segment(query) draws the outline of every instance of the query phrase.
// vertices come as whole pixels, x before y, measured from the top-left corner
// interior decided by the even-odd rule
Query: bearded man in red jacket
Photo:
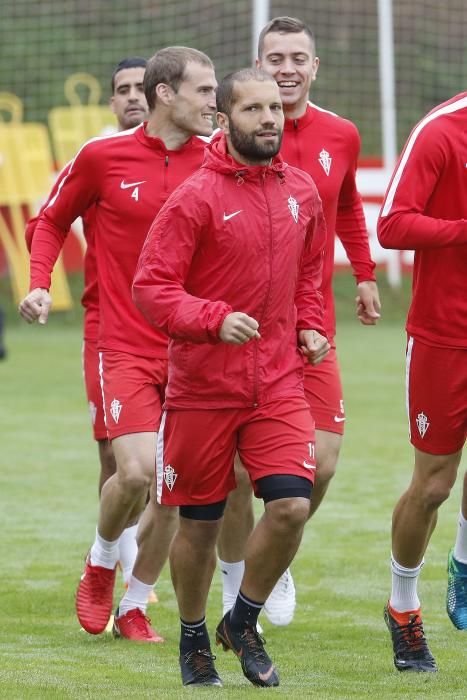
[[[319,290],[326,233],[321,202],[312,179],[302,171],[286,165],[279,156],[284,119],[278,85],[270,75],[258,69],[246,69],[226,77],[217,90],[218,124],[222,133],[208,146],[204,166],[173,193],[154,221],[142,252],[133,284],[133,299],[146,318],[169,336],[169,377],[157,448],[156,469],[157,499],[164,505],[180,506],[180,525],[171,547],[171,570],[181,618],[180,663],[184,685],[221,685],[213,660],[205,619],[206,602],[216,562],[215,546],[228,493],[235,487],[234,457],[237,450],[248,472],[257,497],[264,500],[265,512],[247,542],[245,571],[234,607],[222,619],[216,630],[216,642],[239,656],[244,674],[256,686],[278,686],[278,672],[266,652],[256,626],[258,615],[275,584],[296,554],[308,514],[316,464],[314,425],[303,391],[303,355],[317,365],[329,351],[323,323],[323,303]]]
[[[347,419],[335,340],[336,330],[333,289],[335,239],[337,235],[344,247],[357,283],[357,315],[363,325],[377,324],[381,309],[374,271],[375,265],[371,258],[361,198],[356,185],[356,171],[360,148],[360,137],[357,127],[350,121],[311,102],[309,96],[317,76],[319,65],[314,34],[310,27],[298,18],[284,16],[272,19],[259,33],[257,66],[272,74],[278,84],[285,116],[284,131],[280,154],[287,163],[307,172],[315,183],[322,202],[327,231],[321,287],[324,305],[324,328],[332,349],[319,367],[305,365],[305,394],[315,421],[317,470],[310,510],[310,518],[319,507],[335,474]],[[219,563],[223,585],[223,605],[224,613],[233,606],[243,572],[245,544],[254,524],[250,482],[238,459],[236,469],[237,489],[230,494],[218,543]],[[295,588],[291,572],[287,569],[277,583],[264,608],[265,617],[274,625],[287,625],[292,621],[296,603]]]

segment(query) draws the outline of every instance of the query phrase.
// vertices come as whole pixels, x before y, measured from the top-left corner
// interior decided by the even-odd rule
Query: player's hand
[[[381,316],[381,306],[377,284],[373,281],[364,281],[357,284],[358,295],[356,298],[356,313],[358,318],[363,325],[375,325]]]
[[[29,323],[32,323],[37,320],[42,325],[47,322],[50,308],[52,303],[52,299],[48,291],[42,288],[35,288],[23,299],[19,305],[18,310],[21,317]]]
[[[308,362],[313,365],[318,365],[323,360],[330,350],[330,345],[327,339],[315,330],[300,330],[298,336],[300,348],[304,355],[308,358]]]
[[[253,338],[259,338],[261,337],[258,331],[259,324],[255,319],[242,312],[234,312],[226,315],[219,332],[219,336],[222,341],[226,343],[241,345],[249,341]]]

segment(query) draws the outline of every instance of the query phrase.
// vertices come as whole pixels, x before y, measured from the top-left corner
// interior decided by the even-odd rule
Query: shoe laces
[[[429,651],[424,632],[422,620],[419,615],[412,615],[407,624],[398,624],[395,630],[396,653],[403,652],[410,652],[417,655],[424,654]]]
[[[278,580],[274,589],[272,593],[277,593],[288,594],[292,579],[289,569],[287,569],[281,576]]]
[[[213,667],[213,663],[216,659],[216,656],[212,654],[209,649],[195,649],[185,654],[185,662],[191,667],[196,678],[202,680],[209,680],[212,676],[214,670]]]
[[[270,664],[270,660],[264,649],[266,642],[265,638],[257,632],[257,628],[248,625],[240,636],[240,640],[245,643],[250,653],[258,663]]]
[[[151,620],[137,607],[129,618],[128,616],[128,623],[130,624],[144,636],[146,637],[150,637],[152,636],[149,629],[151,625]]]

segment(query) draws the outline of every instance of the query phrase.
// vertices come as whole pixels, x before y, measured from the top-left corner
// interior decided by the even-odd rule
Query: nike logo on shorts
[[[346,420],[346,417],[334,416],[334,420],[337,424],[338,423],[342,422]]]
[[[305,460],[303,463],[304,468],[311,470],[315,470],[316,469],[315,465],[310,464]]]
[[[123,181],[122,179],[120,186],[121,189],[126,189],[137,186],[141,184],[143,184],[147,181],[140,181],[132,183],[125,183],[124,179]]]
[[[223,218],[224,222],[227,221],[243,211],[244,210],[239,210],[231,214],[228,214],[228,215],[224,212]]]

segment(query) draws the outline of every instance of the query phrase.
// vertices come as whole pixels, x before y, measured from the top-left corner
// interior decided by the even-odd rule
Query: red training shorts
[[[224,500],[230,491],[235,488],[234,457],[237,450],[253,484],[260,478],[275,474],[290,474],[304,477],[313,482],[315,474],[315,444],[314,423],[307,404],[303,398],[291,398],[269,403],[257,408],[170,410],[164,412],[158,437],[156,463],[157,501],[165,505],[201,505],[214,503]]]
[[[421,451],[437,455],[452,454],[463,448],[467,434],[467,350],[429,346],[409,336],[407,345],[406,360],[406,397],[409,422],[409,434],[412,445]]]
[[[157,432],[161,419],[165,388],[167,381],[167,359],[147,358],[116,351],[104,351],[99,354],[100,358],[100,376],[104,405],[105,421],[109,439],[113,439],[122,435],[141,432]]]
[[[107,430],[105,425],[102,395],[99,372],[99,354],[97,348],[97,341],[83,340],[82,354],[83,374],[86,393],[93,431],[94,439],[99,440],[107,439]]]
[[[306,362],[304,381],[305,397],[308,403],[317,429],[343,435],[344,431],[344,425],[346,418],[344,408],[343,394],[339,368],[335,346],[332,346],[330,351],[322,362],[315,367]]]

